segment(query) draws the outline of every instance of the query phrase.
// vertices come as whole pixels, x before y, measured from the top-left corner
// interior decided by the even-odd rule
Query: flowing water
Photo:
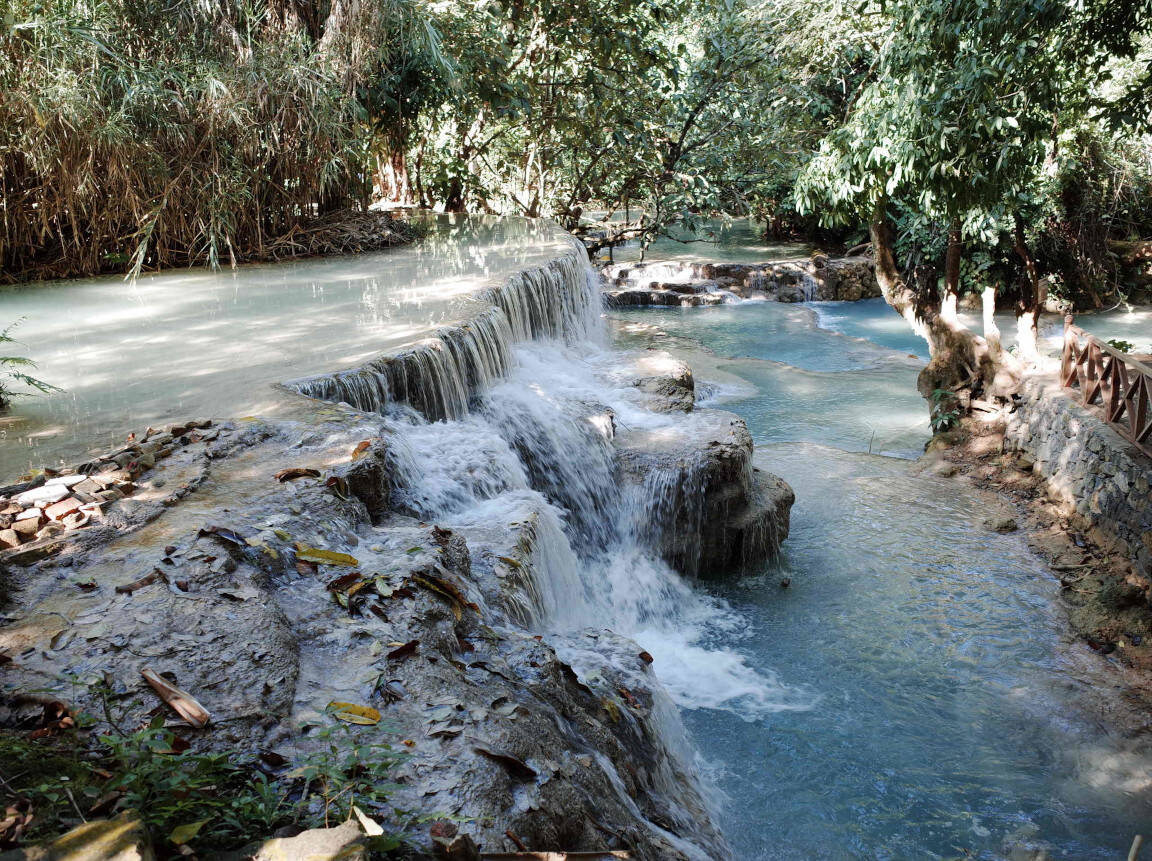
[[[1119,858],[1136,833],[1152,825],[1152,757],[1109,732],[1088,707],[1116,684],[1107,665],[1069,637],[1053,579],[1029,552],[1020,536],[991,534],[981,526],[982,497],[953,481],[911,475],[906,461],[866,454],[861,426],[876,427],[884,449],[911,454],[928,433],[923,421],[904,422],[925,410],[913,387],[918,364],[906,356],[916,345],[896,325],[900,318],[876,303],[821,307],[820,314],[852,321],[846,330],[875,337],[875,345],[813,327],[816,312],[798,306],[748,303],[711,309],[616,312],[618,341],[629,346],[655,344],[685,354],[726,408],[743,415],[759,444],[757,464],[789,481],[798,495],[783,559],[757,577],[716,585],[706,591],[740,621],[701,645],[743,654],[751,667],[772,667],[791,707],[803,696],[810,707],[760,715],[685,706],[684,721],[727,798],[721,817],[738,859],[1009,858],[1014,851],[1045,850],[1052,858]]]
[[[568,240],[538,225],[510,222],[447,222],[448,233],[424,249],[226,273],[167,275],[129,285],[107,281],[4,294],[11,317],[65,301],[77,310],[73,326],[39,330],[31,319],[23,333],[44,363],[42,375],[73,373],[68,399],[47,399],[28,427],[0,444],[6,469],[27,458],[29,446],[58,455],[163,416],[257,412],[271,383],[311,373],[294,388],[384,414],[399,485],[395,502],[416,515],[463,531],[475,557],[498,553],[516,534],[530,541],[533,573],[518,617],[549,634],[578,672],[590,665],[563,634],[589,627],[611,627],[647,648],[720,792],[718,812],[738,859],[1002,857],[1019,845],[1047,846],[1052,857],[1112,858],[1151,817],[1148,761],[1095,724],[1080,702],[1112,682],[1099,658],[1072,660],[1053,582],[1017,537],[988,534],[980,525],[981,498],[954,483],[909,475],[906,462],[874,453],[915,454],[928,432],[914,382],[920,363],[897,330],[863,339],[823,329],[812,309],[763,303],[615,314],[618,346],[638,349],[656,344],[689,356],[701,380],[701,399],[741,413],[761,446],[757,462],[791,482],[798,497],[783,558],[753,578],[706,587],[677,576],[648,549],[645,524],[662,503],[616,481],[611,426],[679,436],[708,416],[655,414],[617,372],[627,356],[604,342],[596,286]],[[510,269],[538,267],[489,291]],[[467,322],[411,346],[461,315]],[[377,355],[393,344],[410,345],[393,359]],[[668,712],[663,731],[677,736],[680,722]]]
[[[696,230],[691,231],[681,228],[671,228],[667,233],[653,240],[644,255],[646,261],[659,262],[707,260],[713,262],[748,263],[804,258],[811,253],[812,247],[804,243],[768,240],[764,238],[764,223],[745,217],[727,219],[721,218],[702,219]],[[612,249],[611,257],[614,262],[634,262],[640,260],[642,249],[638,241],[632,240]],[[586,219],[591,220],[606,217],[605,211],[589,212]],[[621,221],[626,217],[624,211],[618,211],[610,217]],[[636,218],[639,214],[633,211],[631,217]],[[607,248],[602,254],[608,255]]]
[[[11,477],[31,467],[72,462],[122,442],[128,432],[181,419],[271,414],[279,398],[272,385],[296,377],[360,364],[389,349],[427,336],[446,323],[461,320],[477,293],[525,267],[545,262],[571,249],[571,239],[549,223],[478,216],[438,216],[427,242],[379,253],[212,271],[203,269],[175,270],[127,281],[118,277],[54,282],[0,290],[0,326],[22,319],[13,334],[22,343],[10,346],[13,353],[33,358],[39,366],[32,374],[64,390],[49,396],[24,399],[0,424],[0,476]]]

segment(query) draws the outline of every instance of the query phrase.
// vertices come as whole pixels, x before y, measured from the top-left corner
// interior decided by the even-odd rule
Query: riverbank
[[[1006,445],[1007,419],[966,419],[958,429],[936,436],[921,463],[925,471],[997,493],[1012,506],[1012,513],[990,518],[987,526],[994,531],[1021,531],[1031,547],[1045,562],[1048,570],[1060,585],[1060,601],[1081,648],[1122,669],[1123,697],[1129,708],[1107,710],[1107,717],[1123,733],[1136,737],[1152,732],[1152,614],[1148,602],[1146,578],[1135,570],[1131,556],[1094,536],[1092,529],[1058,493],[1050,489],[1045,478],[1035,470],[1035,457]]]

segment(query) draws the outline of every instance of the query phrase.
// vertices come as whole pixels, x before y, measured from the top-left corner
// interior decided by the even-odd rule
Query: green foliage
[[[933,391],[929,399],[930,403],[930,423],[934,433],[941,433],[952,429],[958,422],[961,415],[959,401],[954,391],[938,388]]]
[[[270,834],[278,827],[293,823],[306,827],[330,826],[347,819],[354,804],[378,819],[393,815],[387,799],[394,785],[390,777],[399,756],[384,742],[368,739],[369,731],[359,728],[322,728],[312,733],[295,769],[276,777],[268,776],[253,759],[231,753],[194,753],[158,716],[144,729],[124,734],[115,731],[99,738],[100,746],[90,747],[79,732],[53,734],[34,742],[11,732],[0,733],[0,760],[7,782],[4,788],[15,800],[23,799],[33,813],[34,828],[24,836],[28,840],[51,836],[75,824],[73,812],[91,809],[98,801],[112,802],[105,814],[128,810],[140,817],[157,847],[172,847],[185,842],[200,852],[237,847]],[[390,833],[374,839],[373,849],[385,851],[403,846],[402,834]]]
[[[261,253],[297,225],[340,209],[365,207],[370,197],[369,167],[374,133],[360,98],[372,80],[398,74],[414,53],[426,64],[435,47],[425,28],[410,25],[424,5],[417,0],[377,0],[368,4],[261,2],[168,3],[163,0],[8,0],[0,17],[0,129],[0,271],[8,277],[45,277],[238,260]]]
[[[1129,353],[1135,351],[1135,345],[1131,342],[1121,339],[1109,339],[1106,343],[1115,349],[1125,353]]]
[[[34,377],[21,369],[36,368],[36,363],[29,358],[17,356],[0,356],[0,409],[6,408],[14,397],[30,394],[10,388],[15,384],[20,384],[44,394],[60,391],[59,388]],[[23,321],[18,319],[0,332],[0,345],[18,343],[11,332]]]

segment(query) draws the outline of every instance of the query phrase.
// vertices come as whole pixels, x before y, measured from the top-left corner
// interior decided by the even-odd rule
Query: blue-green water
[[[877,449],[914,455],[928,435],[914,381],[920,364],[901,351],[910,346],[883,316],[893,312],[875,305],[844,307],[857,332],[870,329],[885,346],[871,345],[816,328],[812,312],[801,307],[751,303],[714,309],[637,311],[614,314],[620,343],[656,343],[685,357],[723,407],[743,415],[759,445],[758,464],[791,482],[797,497],[783,559],[760,576],[713,586],[743,623],[702,645],[740,653],[788,686],[787,704],[806,697],[811,708],[742,715],[736,710],[686,708],[683,718],[724,796],[722,823],[739,859],[1123,858],[1135,832],[1152,830],[1152,763],[1147,750],[1111,734],[1093,707],[1108,703],[1119,684],[1114,668],[1070,636],[1054,580],[1016,535],[996,535],[981,526],[987,499],[958,481],[913,475],[909,461],[867,454],[863,430],[873,425],[888,441]]]

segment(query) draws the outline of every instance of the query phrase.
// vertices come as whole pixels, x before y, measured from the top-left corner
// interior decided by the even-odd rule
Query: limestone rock
[[[787,535],[790,509],[794,498],[791,488],[775,475],[752,468],[752,439],[743,420],[731,413],[712,409],[695,411],[689,420],[671,432],[664,429],[626,431],[617,436],[616,445],[623,478],[633,486],[643,515],[637,527],[651,545],[675,569],[688,576],[712,577],[739,571],[773,556]]]
[[[612,306],[707,304],[729,292],[742,299],[757,294],[780,302],[823,301],[829,300],[850,301],[881,296],[870,257],[831,258],[818,254],[809,259],[758,263],[696,263],[688,262],[625,264],[614,264],[604,270],[609,286],[605,293],[607,302]],[[723,291],[702,293],[701,289]]]

